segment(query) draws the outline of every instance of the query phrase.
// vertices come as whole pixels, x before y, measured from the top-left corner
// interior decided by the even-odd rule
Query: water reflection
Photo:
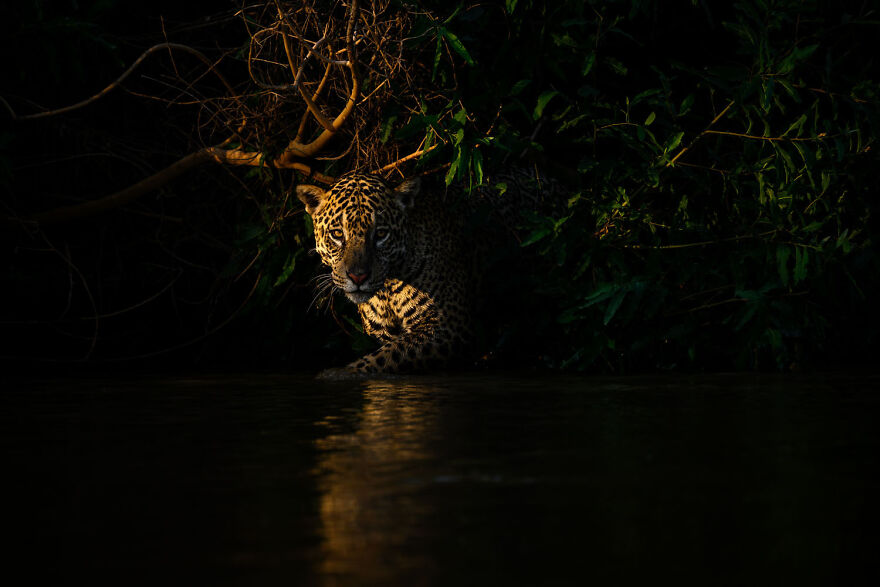
[[[90,577],[112,584],[162,584],[168,576],[191,576],[195,585],[542,585],[623,584],[675,577],[685,583],[745,585],[756,583],[847,585],[847,569],[874,569],[880,524],[880,428],[880,379],[809,379],[736,377],[609,379],[462,376],[328,385],[306,377],[143,381],[111,385],[87,381],[73,389],[68,381],[0,393],[0,451],[9,472],[3,483],[11,507],[3,523],[15,542],[7,557],[42,585]]]
[[[408,553],[412,531],[428,532],[427,521],[432,514],[429,501],[416,498],[426,481],[418,475],[437,460],[430,438],[437,434],[439,390],[435,386],[417,382],[401,385],[397,382],[373,381],[365,384],[363,394],[365,402],[354,423],[354,429],[343,430],[316,441],[320,456],[317,471],[321,493],[320,512],[324,541],[321,573],[331,579],[357,578],[362,584],[381,583],[412,570],[423,570],[430,565],[430,552]]]
[[[857,520],[878,519],[877,509],[867,497],[880,482],[875,468],[878,441],[873,418],[880,402],[873,394],[854,393],[854,402],[824,384],[720,379],[686,383],[645,380],[599,382],[580,380],[528,381],[464,377],[452,380],[377,381],[363,384],[361,401],[344,416],[323,419],[328,434],[317,440],[315,477],[319,492],[321,551],[317,572],[327,584],[582,584],[584,575],[619,585],[621,578],[713,578],[713,584],[749,584],[757,571],[764,577],[795,578],[798,584],[827,584],[851,563],[858,564],[867,552],[860,536],[868,526]]]

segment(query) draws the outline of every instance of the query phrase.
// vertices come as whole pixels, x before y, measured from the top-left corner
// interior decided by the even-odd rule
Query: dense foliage
[[[363,99],[351,122],[309,166],[325,174],[386,167],[389,177],[432,171],[438,184],[485,185],[503,191],[494,174],[512,165],[532,165],[570,190],[561,215],[524,211],[518,254],[502,251],[493,273],[493,305],[499,312],[486,328],[483,345],[500,362],[557,368],[623,371],[660,368],[789,368],[866,359],[877,347],[875,295],[880,271],[875,243],[880,79],[873,47],[879,15],[862,6],[849,10],[825,0],[744,0],[733,3],[646,0],[427,2],[371,4],[359,52]],[[358,335],[353,309],[330,300],[312,300],[308,283],[317,270],[310,248],[310,224],[289,192],[295,180],[291,170],[262,167],[231,173],[224,189],[215,169],[210,190],[199,190],[195,173],[173,183],[178,197],[138,202],[143,213],[178,216],[184,226],[153,220],[103,220],[121,259],[109,288],[98,261],[83,252],[82,291],[71,285],[69,298],[96,315],[121,305],[128,291],[171,279],[175,286],[150,301],[157,310],[125,326],[140,329],[173,306],[178,317],[161,349],[212,333],[206,353],[264,355],[308,362],[340,360],[335,356],[370,343]],[[243,100],[208,100],[197,94],[198,132],[165,141],[182,156],[188,145],[218,140],[238,120],[251,121],[252,132],[236,135],[240,148],[271,154],[302,127],[304,107],[277,90],[285,64],[281,42],[262,42],[257,74],[243,65],[256,28],[274,26],[277,2],[215,17],[208,28],[228,45],[213,49]],[[292,14],[310,14],[315,27],[335,19],[344,24],[345,5],[329,2],[286,2]],[[95,244],[68,232],[46,236],[61,258],[61,276],[74,275],[68,241],[86,251]],[[17,215],[49,205],[23,198],[20,166],[10,172],[7,208]],[[181,319],[178,298],[184,284],[206,297]],[[22,261],[10,262],[35,288],[54,280]],[[168,256],[143,267],[143,234],[154,234],[155,248]],[[165,117],[176,130],[191,127],[161,109],[145,109],[146,127]],[[201,28],[179,27],[174,40],[202,41],[208,36]],[[29,131],[19,123],[4,140],[25,145]],[[94,114],[82,113],[60,127],[95,124]],[[344,77],[335,83],[342,104],[349,86]],[[89,352],[102,346],[88,329]],[[107,50],[107,63],[119,61],[119,49]],[[60,60],[35,50],[30,59]],[[324,318],[309,307],[314,304],[337,319]],[[206,249],[193,251],[187,232]],[[127,344],[128,354],[145,352],[141,346]],[[76,330],[65,317],[58,328]],[[114,144],[125,138],[108,130]],[[306,70],[315,85],[321,74]],[[200,84],[184,85],[190,96]]]
[[[720,8],[697,2],[690,11],[656,2],[506,3],[511,17],[511,45],[536,48],[515,61],[499,57],[484,46],[472,53],[493,72],[480,96],[497,84],[509,110],[520,110],[515,129],[500,129],[498,142],[534,135],[534,150],[579,172],[566,216],[537,222],[525,243],[551,270],[535,276],[534,289],[547,293],[528,332],[539,332],[548,348],[556,340],[551,365],[608,367],[697,365],[786,368],[876,344],[871,292],[876,290],[877,262],[872,215],[879,195],[871,174],[877,163],[878,97],[876,58],[865,51],[876,31],[875,15],[848,13],[829,3],[753,1]],[[481,25],[460,37],[472,48]]]

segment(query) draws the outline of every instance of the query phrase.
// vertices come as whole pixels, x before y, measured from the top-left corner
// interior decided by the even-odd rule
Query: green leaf
[[[635,95],[630,102],[631,105],[635,105],[646,100],[648,98],[660,95],[663,93],[662,89],[649,89],[641,92]]]
[[[590,295],[585,298],[579,308],[584,309],[601,302],[611,297],[618,289],[617,285],[609,283],[603,283],[598,286]]]
[[[645,126],[649,126],[653,123],[656,118],[656,114],[653,110],[647,117],[644,123]]]
[[[596,54],[591,52],[587,57],[582,68],[581,72],[583,76],[587,76],[592,69],[595,63],[596,58]]]
[[[559,128],[556,132],[561,132],[569,128],[575,127],[582,122],[586,121],[589,122],[593,119],[587,114],[582,114],[570,119],[565,121]]]
[[[664,153],[668,152],[676,148],[680,144],[684,134],[684,132],[678,132],[669,137],[666,142],[664,146]]]
[[[383,127],[382,134],[380,138],[381,143],[386,143],[393,129],[394,122],[398,119],[397,115],[392,115],[384,122]]]
[[[837,248],[841,248],[846,255],[851,251],[852,247],[851,241],[852,235],[849,234],[849,229],[844,229],[838,237],[836,243]]]
[[[528,79],[522,79],[515,83],[511,89],[508,93],[508,96],[511,97],[515,96],[519,94],[530,84],[532,80]]]
[[[604,60],[607,65],[617,74],[621,76],[627,76],[628,70],[624,64],[618,60],[614,58],[609,57]]]
[[[795,173],[798,169],[793,160],[788,152],[777,144],[777,151],[780,156],[783,160],[785,164],[786,169],[792,173]]]
[[[774,93],[775,81],[772,79],[768,79],[763,81],[762,87],[761,106],[764,112],[769,112]]]
[[[514,11],[516,7],[518,0],[506,0],[505,5],[506,3],[506,9],[508,14],[513,14]]]
[[[678,116],[683,116],[689,112],[695,100],[694,94],[689,94],[683,101],[679,109]]]
[[[436,75],[441,59],[442,55],[442,45],[441,38],[442,37],[438,36],[436,44],[433,66],[432,74],[431,78],[434,82]]]
[[[432,134],[432,125],[436,124],[439,117],[436,115],[416,115],[411,117],[409,121],[394,133],[395,138],[402,139],[408,139],[420,135],[424,135],[426,130],[428,135]]]
[[[800,95],[792,85],[789,81],[783,78],[778,78],[777,80],[783,87],[788,95],[791,97],[794,102],[799,103],[802,101]]]
[[[296,259],[298,255],[296,253],[289,255],[282,271],[274,282],[273,287],[276,287],[286,282],[292,274],[296,265]],[[297,253],[302,250],[298,248]]]
[[[468,65],[475,66],[475,62],[472,58],[463,44],[456,35],[447,29],[440,27],[439,29],[440,33],[447,41],[454,51],[460,55]]]
[[[457,157],[451,164],[449,169],[445,177],[445,185],[448,186],[454,181],[460,163],[461,157],[461,153],[459,152]]]
[[[802,128],[807,119],[807,115],[803,114],[793,123],[787,129],[781,136],[787,136],[791,132],[796,129],[798,131],[796,136],[800,136]]]
[[[828,171],[823,171],[821,175],[821,181],[822,193],[824,194],[827,190],[831,182],[831,175]]]
[[[781,61],[777,71],[780,74],[786,74],[791,72],[794,68],[796,64],[805,60],[818,48],[818,43],[800,48],[795,48],[786,58]]]
[[[480,185],[483,183],[484,174],[483,176],[482,155],[480,151],[476,149],[472,151],[471,164],[473,169],[476,176],[477,184]]]
[[[549,227],[543,227],[535,230],[525,239],[520,243],[520,247],[526,247],[532,244],[541,240],[551,233],[552,229]]]
[[[611,321],[621,305],[628,292],[626,289],[620,289],[607,307],[603,319],[603,324],[606,325]]]
[[[802,60],[806,59],[815,52],[819,45],[818,44],[814,44],[799,48],[795,49],[793,53],[797,60]]]
[[[535,108],[533,114],[533,119],[538,120],[542,115],[544,110],[547,105],[555,96],[559,95],[559,92],[554,90],[549,90],[542,93],[539,97]]]
[[[577,48],[577,42],[567,33],[562,34],[553,34],[552,37],[555,45],[569,47],[573,48]]]

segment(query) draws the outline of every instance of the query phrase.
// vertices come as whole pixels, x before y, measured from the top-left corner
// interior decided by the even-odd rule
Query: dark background
[[[426,129],[447,143],[403,171],[413,173],[440,168],[432,181],[478,182],[522,155],[571,187],[563,221],[525,212],[518,245],[499,255],[493,308],[483,328],[481,366],[608,371],[753,369],[792,370],[872,365],[877,349],[878,260],[876,246],[878,89],[875,51],[878,15],[872,3],[806,2],[633,2],[500,2],[478,5],[425,2],[405,22],[418,41],[401,44],[414,79],[390,88],[400,96],[424,96],[424,112],[413,114],[403,97],[366,108],[357,124],[377,129],[375,147],[384,162],[414,150]],[[120,209],[45,227],[28,221],[33,214],[113,194],[218,138],[218,125],[206,120],[211,111],[186,99],[223,96],[224,87],[193,57],[161,53],[150,57],[123,85],[95,103],[63,115],[21,122],[3,114],[0,149],[3,211],[0,358],[9,369],[59,368],[258,367],[314,370],[346,360],[370,344],[358,331],[356,315],[342,298],[313,301],[317,260],[309,254],[310,225],[288,196],[298,177],[291,171],[200,166]],[[65,106],[92,95],[116,78],[147,48],[165,40],[186,44],[209,55],[241,94],[259,100],[242,58],[248,39],[235,2],[33,2],[15,3],[0,42],[9,67],[0,84],[0,94],[19,115]],[[730,100],[734,105],[712,129],[782,139],[773,141],[701,134]],[[364,162],[344,159],[306,162],[333,176]],[[666,165],[685,146],[682,165]],[[313,2],[317,9],[332,11],[332,3]],[[299,119],[277,119],[285,129]],[[387,14],[406,10],[392,2]],[[331,154],[345,150],[342,136]]]

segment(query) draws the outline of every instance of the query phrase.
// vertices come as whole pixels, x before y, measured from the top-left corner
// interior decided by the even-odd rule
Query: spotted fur
[[[342,370],[331,370],[328,375],[414,371],[444,365],[461,354],[471,340],[471,320],[480,270],[472,239],[461,223],[462,213],[451,214],[448,194],[421,191],[421,181],[417,178],[392,187],[376,175],[355,173],[344,176],[327,190],[312,185],[298,185],[297,194],[313,220],[317,251],[323,263],[331,269],[332,283],[357,305],[365,332],[383,341],[380,348],[351,363]],[[502,217],[511,216],[509,210],[523,204],[513,198],[511,194],[541,194],[533,173],[510,175],[497,184],[504,189],[488,190],[483,199]]]
[[[393,189],[376,175],[350,174],[340,179],[327,191],[315,186],[299,185],[296,193],[313,219],[317,249],[323,263],[330,267],[333,284],[357,305],[365,331],[383,342],[381,347],[348,365],[344,370],[353,373],[373,373],[421,370],[444,364],[468,343],[473,296],[467,284],[468,266],[459,238],[449,238],[457,232],[440,199],[421,193],[421,180],[409,180]]]

